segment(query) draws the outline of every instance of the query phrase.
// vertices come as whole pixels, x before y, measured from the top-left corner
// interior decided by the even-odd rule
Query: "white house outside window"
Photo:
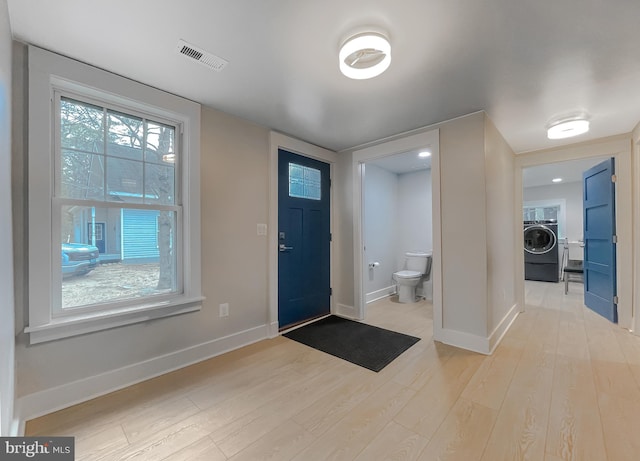
[[[29,121],[29,326],[25,329],[35,343],[197,310],[202,300],[200,279],[199,156],[200,109],[197,104],[30,46]]]

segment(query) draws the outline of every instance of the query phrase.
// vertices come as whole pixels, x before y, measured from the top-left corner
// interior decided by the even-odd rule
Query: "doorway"
[[[397,271],[406,270],[406,253],[427,254],[427,275],[420,280],[413,290],[417,298],[425,298],[432,302],[432,294],[430,272],[433,244],[432,229],[432,189],[431,154],[428,148],[423,148],[368,161],[363,164],[363,247],[365,263],[363,267],[363,294],[366,304],[390,296],[397,301]]]
[[[558,271],[556,279],[561,284],[563,263],[567,260],[582,260],[584,256],[582,228],[582,172],[608,158],[615,158],[617,171],[616,224],[618,239],[618,259],[616,263],[619,325],[625,328],[632,328],[632,292],[631,211],[631,154],[627,140],[615,140],[572,146],[541,152],[517,155],[516,160],[516,206],[520,207],[515,213],[518,220],[516,244],[522,247],[523,241],[522,228],[523,220],[556,220],[558,243]],[[518,300],[521,310],[525,310],[525,268],[527,261],[524,248],[517,248],[516,280]],[[570,295],[584,289],[581,284],[569,283]],[[529,286],[549,282],[528,281]]]
[[[331,290],[330,283],[330,166],[326,163],[279,149],[278,155],[278,318],[280,330],[329,314]]]
[[[382,262],[377,260],[367,248],[367,223],[365,198],[366,168],[371,165],[377,167],[388,159],[392,159],[397,154],[399,158],[404,155],[415,157],[420,151],[427,150],[431,152],[430,162],[431,190],[431,248],[432,252],[431,273],[429,288],[432,292],[434,333],[442,328],[441,276],[440,195],[439,156],[439,130],[434,130],[386,142],[353,152],[352,166],[354,177],[354,282],[354,317],[360,320],[365,320],[367,298],[375,297],[375,292],[368,283],[371,275],[375,280],[376,271],[383,271]],[[399,265],[400,254],[410,250],[396,249],[390,263],[392,267],[386,270],[396,269]],[[429,244],[423,240],[412,245],[424,246]],[[383,286],[378,294],[382,296],[387,288]],[[396,216],[388,216],[386,221],[391,221]],[[429,248],[411,248],[415,250],[429,250]],[[383,279],[391,283],[390,278],[383,275]],[[370,270],[370,263],[375,267]],[[376,261],[381,265],[375,266]]]
[[[319,147],[276,132],[270,132],[270,138],[269,173],[270,177],[269,198],[269,216],[267,230],[269,264],[268,301],[269,305],[268,318],[268,336],[272,338],[277,337],[280,333],[278,306],[279,296],[279,269],[280,245],[278,228],[279,224],[279,208],[278,204],[279,188],[279,151],[284,150],[302,157],[317,160],[329,165],[329,176],[332,177],[335,173],[334,169],[338,159],[337,153]],[[329,242],[329,286],[334,287],[334,254],[333,242]],[[334,212],[333,208],[335,201],[333,196],[335,188],[331,187],[329,193],[330,232],[334,234]],[[334,296],[330,296],[330,311],[333,312],[335,303]],[[258,235],[264,235],[264,231],[259,230]]]

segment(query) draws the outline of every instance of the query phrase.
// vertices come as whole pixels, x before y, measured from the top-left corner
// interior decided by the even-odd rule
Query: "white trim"
[[[12,420],[9,428],[8,437],[19,437],[24,436],[25,430],[25,421],[17,418]]]
[[[336,306],[335,315],[351,319],[357,319],[357,314],[356,310],[354,306],[350,306],[343,304],[338,303]]]
[[[278,185],[278,149],[281,148],[293,153],[322,161],[330,165],[330,179],[335,179],[335,165],[338,159],[337,153],[282,134],[271,130],[270,135],[269,174],[269,206],[268,255],[269,261],[268,265],[269,281],[268,291],[269,309],[268,322],[270,326],[270,337],[276,337],[279,328],[278,319]],[[330,231],[334,238],[330,245],[330,286],[335,287],[335,244],[336,240],[335,225],[335,187],[331,186],[330,199]],[[335,291],[331,299],[331,312],[335,311]]]
[[[390,296],[396,294],[397,290],[396,284],[389,286],[373,292],[367,293],[365,297],[365,301],[367,304]]]
[[[45,325],[24,328],[25,333],[30,333],[30,344],[35,344],[98,331],[175,315],[183,314],[200,310],[203,296],[192,300],[173,299],[164,303],[152,304],[148,306],[138,306],[134,308],[116,309],[112,311],[92,312],[85,315],[70,316],[57,318]]]
[[[269,334],[268,325],[263,325],[237,333],[127,366],[20,397],[17,402],[20,420],[25,421],[83,402],[135,384],[191,365],[268,338]]]
[[[634,283],[633,288],[634,298],[632,308],[632,314],[633,318],[632,331],[635,335],[640,335],[640,297],[638,294],[640,291],[640,263],[640,237],[640,146],[640,122],[633,131],[633,141],[636,152],[632,152],[632,163],[634,183],[632,188],[633,190],[633,200],[634,206],[633,227],[634,231],[632,237],[634,244]]]
[[[505,315],[499,323],[494,330],[489,336],[489,341],[490,353],[494,353],[493,352],[520,313],[518,305],[514,304]]]
[[[624,328],[633,328],[634,281],[633,272],[634,265],[633,250],[633,213],[631,136],[627,134],[551,149],[516,155],[514,166],[514,194],[515,198],[514,229],[516,236],[514,240],[516,260],[515,272],[516,284],[515,291],[517,304],[524,310],[524,253],[521,248],[522,216],[521,210],[523,202],[523,168],[533,166],[587,158],[615,157],[616,166],[616,229],[618,237],[617,258],[617,289],[619,300],[618,309],[619,325]]]
[[[269,338],[274,338],[280,335],[279,330],[278,324],[279,325],[277,321],[273,322],[272,321],[269,325]]]
[[[445,328],[441,328],[439,332],[439,338],[434,340],[442,343],[486,355],[490,355],[491,353],[489,338],[474,335],[464,332]]]
[[[363,270],[366,266],[364,259],[362,227],[363,213],[362,206],[363,170],[362,166],[366,161],[430,146],[432,153],[431,161],[432,181],[432,207],[433,247],[432,272],[433,286],[434,338],[438,340],[442,326],[442,297],[441,226],[439,129],[438,128],[382,142],[353,152],[352,160],[353,170],[353,228],[354,298],[355,318],[362,321],[365,316],[365,302],[363,278]]]

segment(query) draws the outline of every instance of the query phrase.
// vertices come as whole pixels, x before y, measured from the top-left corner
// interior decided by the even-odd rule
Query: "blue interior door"
[[[615,203],[615,184],[613,180],[615,159],[611,158],[591,168],[583,173],[583,186],[584,266],[584,281],[585,285],[584,302],[587,307],[613,322],[617,323],[616,286]]]
[[[278,219],[279,223],[278,240],[278,292],[279,328],[282,329],[330,313],[330,189],[329,164],[285,151],[279,149],[279,161],[278,190],[279,198]]]

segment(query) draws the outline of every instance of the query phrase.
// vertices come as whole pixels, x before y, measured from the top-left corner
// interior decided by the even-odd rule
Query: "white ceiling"
[[[419,152],[429,149],[421,149],[419,150],[406,152],[380,158],[374,160],[366,161],[367,165],[373,164],[392,173],[398,174],[402,174],[414,172],[431,168],[431,157],[425,158],[418,157]]]
[[[11,27],[15,38],[97,66],[333,150],[340,150],[484,109],[516,153],[632,131],[640,119],[640,60],[638,56],[638,25],[640,0],[572,0],[550,1],[514,0],[348,0],[249,1],[227,0],[113,0],[102,2],[79,0],[8,0]],[[369,24],[387,31],[392,45],[392,65],[381,77],[364,81],[349,80],[338,72],[338,46],[347,36]],[[584,109],[591,115],[592,131],[570,141],[548,141],[544,125],[554,117]],[[176,52],[179,38],[230,61],[223,71],[218,74]]]
[[[544,186],[554,188],[556,185],[582,181],[582,173],[605,159],[605,157],[601,158],[590,158],[561,162],[546,164],[523,169],[523,187],[527,187]],[[562,178],[562,182],[556,184],[551,181],[555,178]]]

